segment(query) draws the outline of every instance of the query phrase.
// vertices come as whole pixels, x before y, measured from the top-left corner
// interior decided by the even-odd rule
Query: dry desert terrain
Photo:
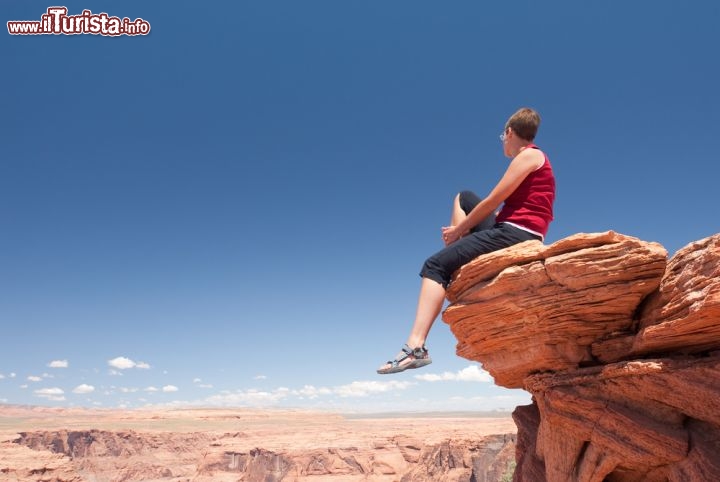
[[[344,415],[328,413],[284,410],[213,409],[141,410],[127,411],[0,406],[0,480],[5,481],[177,481],[361,481],[482,480],[501,480],[514,459],[515,425],[508,413],[494,413],[371,415]]]

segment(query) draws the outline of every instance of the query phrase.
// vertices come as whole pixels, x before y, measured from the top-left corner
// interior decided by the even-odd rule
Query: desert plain
[[[516,427],[509,413],[474,413],[343,414],[292,410],[215,409],[209,408],[120,410],[0,406],[0,481],[94,482],[145,481],[341,481],[461,480],[475,471],[500,473],[514,456],[514,437]]]

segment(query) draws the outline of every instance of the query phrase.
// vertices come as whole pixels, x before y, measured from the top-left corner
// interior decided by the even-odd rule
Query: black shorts
[[[511,246],[529,240],[541,240],[541,237],[506,223],[495,223],[495,217],[494,213],[472,228],[469,234],[441,250],[426,260],[421,271],[420,276],[434,280],[447,288],[455,271],[468,262],[481,255]],[[467,214],[480,202],[480,198],[470,191],[463,191],[460,195],[460,206]]]

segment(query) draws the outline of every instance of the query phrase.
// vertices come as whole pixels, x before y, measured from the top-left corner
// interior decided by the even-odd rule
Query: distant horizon
[[[5,408],[10,409],[40,410],[51,412],[73,411],[126,412],[158,411],[170,413],[174,411],[207,411],[230,412],[236,411],[259,412],[275,412],[279,413],[288,412],[332,414],[350,418],[383,418],[387,417],[398,418],[424,417],[439,418],[446,416],[450,418],[471,418],[498,415],[511,416],[514,410],[497,409],[493,410],[464,410],[448,411],[438,410],[432,411],[412,410],[372,412],[336,412],[329,409],[320,409],[304,407],[280,407],[276,406],[268,407],[236,406],[201,406],[197,405],[179,406],[141,406],[128,408],[88,406],[78,406],[35,405],[0,403],[0,410]]]

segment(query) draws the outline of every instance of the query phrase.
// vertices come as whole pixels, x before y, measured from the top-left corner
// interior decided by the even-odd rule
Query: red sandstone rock
[[[665,268],[667,252],[659,245],[612,232],[572,236],[547,247],[536,241],[524,243],[480,257],[460,269],[449,290],[450,305],[442,316],[458,339],[458,355],[481,362],[499,385],[511,388],[522,388],[524,379],[532,373],[572,369],[594,360],[591,351],[592,343],[617,332],[628,330],[633,324],[633,316],[641,300],[658,286]]]
[[[720,439],[720,386],[708,381],[720,379],[720,355],[702,358],[664,359],[625,362],[599,367],[586,368],[563,374],[533,376],[526,379],[526,386],[534,395],[541,418],[536,441],[536,457],[545,462],[547,480],[556,481],[623,480],[720,480],[720,455],[717,450]]]
[[[458,354],[482,363],[502,386],[523,387],[533,394],[533,405],[516,409],[514,416],[518,429],[516,482],[641,482],[720,481],[720,261],[720,234],[694,243],[677,252],[664,269],[664,250],[658,245],[609,232],[597,235],[575,235],[545,248],[538,242],[526,243],[476,259],[458,272],[449,292],[451,304],[443,315],[458,339]]]
[[[688,245],[676,253],[668,265],[659,290],[650,296],[642,312],[639,333],[622,333],[615,337],[599,341],[593,345],[592,351],[597,358],[605,362],[610,362],[655,353],[672,352],[695,353],[720,348],[720,325],[717,321],[720,317],[720,235],[716,235]]]
[[[0,447],[0,481],[21,481],[72,482],[85,482],[85,480],[72,465],[71,459],[63,454],[53,453],[49,451],[38,452],[19,445],[4,443]]]

